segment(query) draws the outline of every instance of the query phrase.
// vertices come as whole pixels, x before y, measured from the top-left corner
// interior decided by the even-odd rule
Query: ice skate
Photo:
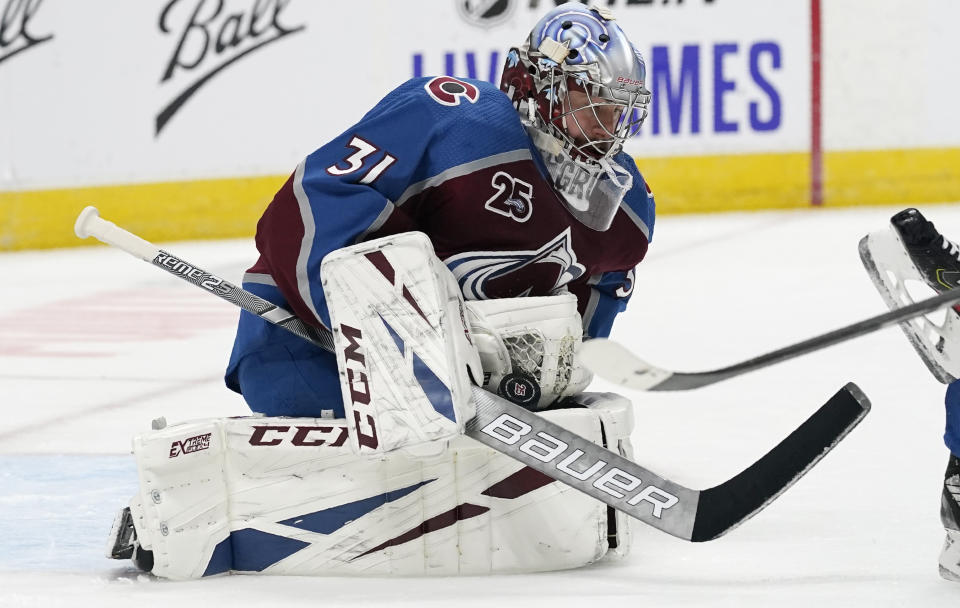
[[[117,515],[112,526],[108,540],[106,556],[112,559],[122,560],[131,559],[136,567],[146,572],[152,571],[153,565],[153,552],[140,547],[130,508],[125,506]]]
[[[941,500],[941,520],[946,533],[944,545],[939,558],[939,570],[942,578],[956,582],[960,582],[960,460],[955,456],[951,455],[945,474],[944,485]]]
[[[891,224],[903,243],[911,260],[930,287],[940,293],[960,285],[960,246],[946,238],[938,232],[933,223],[929,221],[916,209],[909,208],[891,217]]]
[[[944,237],[917,209],[909,208],[892,216],[890,229],[869,234],[860,241],[859,247],[861,259],[877,289],[890,308],[906,306],[931,295],[930,289],[939,294],[960,286],[960,246]],[[900,324],[911,343],[935,377],[942,382],[948,383],[960,376],[960,315],[957,306],[940,320],[925,315]]]

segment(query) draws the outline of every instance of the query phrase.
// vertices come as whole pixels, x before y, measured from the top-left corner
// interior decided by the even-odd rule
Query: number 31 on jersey
[[[326,168],[328,175],[341,176],[354,173],[369,166],[372,156],[382,150],[380,148],[358,136],[354,136],[347,146],[357,151],[348,156],[343,160]],[[391,165],[395,162],[396,158],[386,152],[382,159],[367,170],[365,175],[360,179],[359,184],[372,184]],[[341,167],[341,163],[346,163],[347,167]]]

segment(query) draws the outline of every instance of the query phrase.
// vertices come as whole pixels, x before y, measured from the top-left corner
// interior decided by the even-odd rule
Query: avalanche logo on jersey
[[[462,293],[466,299],[473,300],[534,295],[547,295],[583,275],[587,269],[578,261],[572,246],[570,229],[568,228],[538,249],[529,251],[496,251],[466,252],[449,257],[444,262],[456,277]]]
[[[443,105],[450,106],[455,106],[460,104],[462,99],[465,99],[471,103],[475,103],[479,96],[479,91],[477,87],[470,83],[447,76],[440,76],[432,79],[424,85],[424,89],[434,100]]]

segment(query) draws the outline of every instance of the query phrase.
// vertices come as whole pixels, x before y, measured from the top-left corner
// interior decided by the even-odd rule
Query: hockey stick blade
[[[466,424],[466,435],[506,455],[551,478],[580,491],[655,528],[688,541],[700,542],[717,538],[765,507],[811,468],[855,426],[869,410],[869,402],[854,384],[847,385],[775,448],[738,475],[713,488],[700,491],[677,484],[528,410],[475,386],[472,390],[478,414]],[[90,235],[167,271],[326,350],[334,349],[330,331],[309,326],[287,310],[276,306],[196,266],[191,265],[104,219],[90,206],[79,217],[74,231],[82,238]]]
[[[578,352],[584,364],[600,377],[625,387],[645,391],[669,391],[688,390],[703,387],[804,355],[948,306],[960,301],[960,288],[950,290],[938,295],[846,326],[724,368],[699,372],[677,372],[658,367],[643,361],[627,348],[612,340],[598,338],[584,342]]]
[[[541,417],[479,388],[474,388],[478,415],[467,423],[467,435],[551,477],[583,492],[654,527],[684,540],[699,542],[713,540],[725,534],[768,505],[800,478],[841,441],[870,411],[870,402],[855,384],[849,383],[793,432],[765,455],[733,478],[707,490],[693,490],[666,479],[623,457],[584,439]]]
[[[717,538],[761,510],[797,481],[852,431],[870,411],[871,403],[855,383],[848,383],[815,413],[763,457],[736,476],[717,486],[700,492],[700,502],[691,541],[699,542]]]

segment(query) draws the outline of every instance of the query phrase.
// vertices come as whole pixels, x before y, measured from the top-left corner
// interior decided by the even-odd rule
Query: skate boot
[[[917,209],[910,208],[900,212],[891,218],[891,225],[898,234],[912,262],[930,287],[939,293],[960,286],[960,247],[939,233],[932,222],[928,221]]]
[[[939,560],[939,567],[940,575],[945,579],[960,583],[960,460],[955,456],[951,455],[946,469],[944,485],[941,500],[941,520],[946,533],[946,539]]]
[[[891,219],[890,229],[869,234],[860,241],[859,247],[861,259],[875,286],[891,309],[902,307],[960,286],[960,246],[947,239],[916,209],[910,208],[895,214]],[[940,382],[950,383],[960,375],[960,305],[942,314],[931,314],[904,321],[900,325],[910,341],[929,369]]]
[[[113,559],[131,559],[137,568],[149,573],[153,567],[153,552],[141,547],[138,540],[130,508],[125,506],[117,515],[114,521],[108,540],[106,556]]]

